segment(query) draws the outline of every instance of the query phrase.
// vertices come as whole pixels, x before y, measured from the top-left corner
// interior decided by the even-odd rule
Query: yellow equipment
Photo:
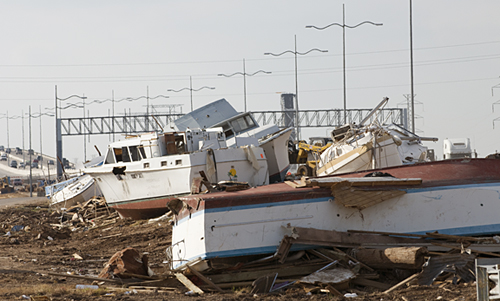
[[[331,138],[327,137],[311,137],[309,143],[307,143],[304,141],[299,141],[298,146],[293,145],[289,154],[289,159],[291,164],[301,164],[297,170],[296,175],[301,176],[316,176],[316,165],[319,160],[319,155],[329,147],[332,143]]]

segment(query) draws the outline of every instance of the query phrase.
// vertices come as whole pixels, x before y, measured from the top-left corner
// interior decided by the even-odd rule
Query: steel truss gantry
[[[154,113],[153,115],[135,115],[113,116],[94,117],[74,118],[61,118],[57,121],[61,123],[61,136],[88,135],[115,134],[135,134],[147,132],[168,130],[170,125],[176,119],[185,114]],[[329,110],[300,110],[298,119],[299,123],[299,128],[335,127],[343,125],[344,118],[343,109],[331,109]],[[282,128],[294,126],[296,112],[293,110],[288,111],[257,111],[251,112],[255,119],[260,125],[275,124]],[[400,108],[386,108],[381,110],[377,116],[372,117],[372,121],[376,118],[379,123],[395,123],[407,129],[407,114],[406,109]],[[355,123],[359,124],[367,115],[372,109],[347,109],[347,118],[348,123]]]

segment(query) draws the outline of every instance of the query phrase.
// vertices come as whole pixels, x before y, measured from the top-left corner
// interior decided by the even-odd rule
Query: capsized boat
[[[395,124],[387,125],[380,123],[376,117],[378,113],[387,103],[389,99],[386,97],[363,119],[359,125],[353,124],[348,124],[336,129],[332,131],[333,144],[319,155],[316,172],[317,176],[331,175],[343,173],[410,164],[428,161],[427,156],[427,147],[422,144],[422,141],[437,141],[437,138],[421,137]]]
[[[192,185],[200,176],[200,171],[204,173],[210,183],[217,183],[221,181],[231,181],[246,182],[251,186],[265,185],[269,183],[268,166],[263,148],[253,145],[227,147],[225,137],[222,128],[210,128],[206,129],[188,129],[182,132],[148,133],[130,137],[122,141],[111,143],[108,147],[103,165],[85,170],[89,174],[95,178],[109,206],[117,210],[122,217],[129,217],[133,219],[143,219],[160,216],[168,211],[167,203],[173,198],[190,194],[192,190]]]
[[[94,197],[98,197],[102,196],[100,189],[95,183],[95,181],[88,173],[50,186],[45,187],[46,195],[50,200],[50,207],[55,209],[68,208],[81,202],[81,204]]]
[[[316,183],[311,187],[296,188],[286,183],[279,183],[236,192],[224,192],[182,197],[168,203],[175,215],[172,243],[167,252],[173,269],[183,269],[188,264],[201,263],[208,259],[274,253],[289,228],[297,227],[339,231],[356,230],[422,234],[435,231],[445,234],[460,235],[487,235],[500,233],[500,224],[498,220],[500,181],[500,159],[455,159],[449,160],[417,163],[310,179]],[[368,175],[384,175],[389,177],[364,177]]]

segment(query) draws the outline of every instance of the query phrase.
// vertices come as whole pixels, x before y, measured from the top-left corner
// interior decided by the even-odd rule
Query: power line
[[[218,60],[196,61],[168,62],[146,62],[124,63],[100,63],[78,64],[1,64],[0,67],[47,67],[100,67],[119,66],[164,65],[200,64],[224,63],[241,62],[241,59],[233,59],[229,60]],[[428,50],[449,48],[481,45],[490,44],[498,44],[500,41],[487,41],[485,42],[458,44],[440,46],[416,48],[413,50]],[[394,49],[392,50],[387,50],[363,52],[352,52],[345,55],[359,55],[381,53],[402,52],[406,52],[410,49]],[[247,61],[269,61],[269,58],[255,58],[253,59],[247,59]],[[335,56],[339,56],[343,54],[331,54],[327,55],[322,55],[322,57]],[[308,58],[319,57],[319,55],[312,55]],[[280,59],[290,59],[285,57]],[[275,61],[278,58],[274,58]]]

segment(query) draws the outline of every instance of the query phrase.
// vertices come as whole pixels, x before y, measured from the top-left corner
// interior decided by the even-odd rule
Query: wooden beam
[[[385,291],[383,293],[387,294],[399,288],[409,282],[418,277],[419,273],[417,273],[409,277],[397,284]]]
[[[322,262],[321,263],[307,266],[302,265],[298,266],[294,266],[282,267],[276,266],[268,267],[264,269],[243,271],[238,271],[222,274],[207,275],[214,283],[218,284],[229,282],[235,282],[252,281],[258,278],[269,274],[274,272],[278,273],[280,278],[287,277],[292,277],[296,276],[298,277],[310,274],[314,272],[323,267],[326,263]]]
[[[469,248],[467,248],[471,250],[471,252],[497,257],[500,257],[500,254],[497,253],[485,252],[477,250],[474,250]],[[443,244],[432,242],[432,245],[444,247],[452,249],[461,250],[463,249],[460,247],[444,244]]]
[[[175,274],[175,275],[178,280],[187,288],[191,291],[195,292],[193,293],[203,294],[204,292],[187,278],[184,274],[178,273]]]
[[[195,275],[207,284],[216,290],[222,293],[223,293],[223,291],[220,287],[213,283],[213,282],[198,271],[190,266],[191,265],[186,264],[189,271]]]

